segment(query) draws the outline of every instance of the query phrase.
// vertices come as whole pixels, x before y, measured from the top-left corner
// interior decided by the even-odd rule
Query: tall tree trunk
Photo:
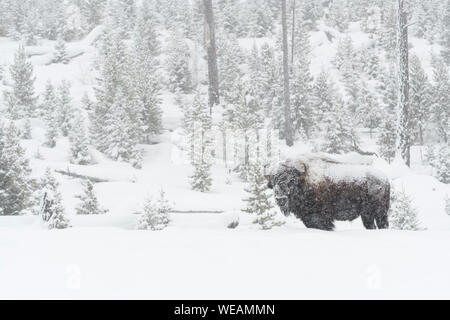
[[[290,105],[290,81],[289,58],[288,43],[287,20],[287,13],[286,0],[281,0],[282,12],[282,20],[283,42],[283,62],[284,84],[284,103],[285,125],[285,134],[286,144],[289,146],[293,146],[293,140],[292,125]]]
[[[295,52],[295,32],[296,6],[296,0],[293,0],[292,19],[292,30],[291,49],[291,71],[293,71],[294,60]]]
[[[398,28],[397,32],[399,83],[398,113],[397,126],[397,134],[396,149],[397,157],[401,157],[406,164],[406,165],[410,166],[410,143],[409,120],[409,63],[408,40],[408,30],[407,5],[406,0],[397,0],[398,4]]]
[[[220,103],[219,88],[219,78],[217,62],[216,44],[215,37],[215,27],[212,0],[203,0],[204,5],[205,25],[205,35],[206,47],[208,58],[208,65],[209,87],[209,105],[211,114],[214,106]]]

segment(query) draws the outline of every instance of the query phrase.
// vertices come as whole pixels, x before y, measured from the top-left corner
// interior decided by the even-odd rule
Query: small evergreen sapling
[[[403,190],[398,191],[394,190],[391,196],[391,206],[389,216],[389,221],[392,229],[403,230],[417,231],[422,229],[419,222],[417,210],[412,206],[411,199]]]
[[[104,214],[108,212],[107,210],[101,208],[94,190],[94,184],[88,180],[83,183],[84,190],[84,194],[77,197],[81,200],[79,205],[76,209],[76,213],[79,215],[95,215]]]
[[[70,150],[70,162],[73,164],[84,165],[88,165],[91,161],[91,159],[88,147],[88,136],[86,131],[84,118],[80,111],[78,112],[73,120],[73,126],[69,134],[69,139],[71,143]]]
[[[66,44],[63,38],[61,37],[59,37],[55,45],[55,50],[53,62],[55,63],[59,63],[68,64],[69,62],[68,56],[67,55]]]
[[[43,220],[46,222],[49,229],[64,229],[70,227],[69,219],[65,216],[65,212],[64,208],[62,204],[62,199],[61,195],[58,190],[59,186],[52,173],[48,167],[45,173],[40,182],[41,192],[40,190],[41,198],[41,203],[40,214]]]
[[[166,200],[165,192],[161,189],[158,200],[154,201],[150,198],[147,199],[144,204],[144,211],[142,216],[138,223],[138,229],[143,230],[154,230],[152,231],[162,230],[166,228],[170,222],[169,212],[172,210],[172,207],[167,199]]]
[[[263,172],[262,164],[257,163],[250,165],[249,178],[249,184],[245,191],[250,195],[244,199],[247,205],[242,211],[247,213],[257,215],[253,223],[259,225],[261,229],[266,230],[272,229],[274,227],[281,226],[285,223],[276,220],[275,218],[277,214],[270,199],[270,195],[268,192],[267,182]]]
[[[450,184],[450,148],[447,144],[443,144],[439,147],[438,151],[437,158],[435,162],[436,166],[436,175],[437,179],[443,183],[448,184]]]
[[[62,199],[60,194],[61,193],[57,192],[52,195],[48,194],[45,200],[44,208],[46,213],[49,217],[48,224],[48,229],[64,229],[70,227],[70,223],[66,216],[65,217],[65,212],[64,208],[62,204]]]

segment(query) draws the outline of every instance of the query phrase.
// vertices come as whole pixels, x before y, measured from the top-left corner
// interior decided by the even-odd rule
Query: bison
[[[366,165],[360,165],[343,163],[324,156],[303,156],[283,162],[273,174],[268,175],[268,187],[274,190],[274,194],[277,204],[287,217],[291,212],[304,223],[306,227],[330,231],[334,230],[334,221],[352,221],[361,216],[363,224],[366,229],[385,229],[389,227],[388,214],[390,203],[390,185],[388,179],[382,174]]]

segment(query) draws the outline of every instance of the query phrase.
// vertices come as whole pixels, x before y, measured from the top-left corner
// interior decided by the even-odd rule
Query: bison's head
[[[306,166],[298,167],[282,164],[275,174],[270,175],[266,177],[268,180],[268,188],[273,189],[275,198],[277,204],[280,208],[284,215],[288,216],[292,211],[290,206],[292,199],[296,192],[300,192],[302,184],[304,183],[306,175]]]

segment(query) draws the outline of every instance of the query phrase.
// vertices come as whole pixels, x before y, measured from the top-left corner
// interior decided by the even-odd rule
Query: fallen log
[[[74,178],[82,179],[91,181],[92,183],[96,183],[111,182],[108,180],[99,178],[85,175],[79,174],[74,172],[59,170],[55,170],[55,172],[60,174],[68,176]]]

